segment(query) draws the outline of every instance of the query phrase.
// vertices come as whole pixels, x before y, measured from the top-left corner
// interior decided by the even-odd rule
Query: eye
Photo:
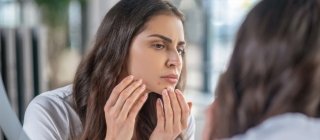
[[[153,44],[152,47],[154,47],[154,48],[159,50],[165,48],[165,45],[161,44],[157,43],[159,44]]]
[[[177,50],[179,54],[179,55],[183,56],[185,53],[185,49],[183,48],[178,48]]]

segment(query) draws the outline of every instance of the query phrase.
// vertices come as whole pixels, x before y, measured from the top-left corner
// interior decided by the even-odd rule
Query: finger
[[[162,93],[163,98],[163,102],[165,117],[165,127],[164,127],[166,131],[172,132],[173,128],[173,114],[170,101],[167,89],[165,89]]]
[[[135,103],[128,115],[128,118],[131,119],[135,120],[137,115],[146,101],[148,97],[148,94],[144,94],[146,95],[140,96],[140,97],[138,101],[138,102]]]
[[[125,89],[121,92],[119,96],[117,101],[116,102],[114,106],[115,110],[117,110],[119,112],[121,111],[125,102],[128,98],[128,97],[132,95],[137,88],[142,84],[142,80],[141,79],[137,81],[136,81],[131,84]]]
[[[143,97],[142,93],[145,91],[146,87],[144,84],[142,85],[134,91],[134,92],[125,102],[122,109],[121,110],[119,117],[122,117],[124,119],[128,117],[128,115],[129,111],[133,108],[134,104],[139,100],[139,96],[140,98],[142,94]]]
[[[177,128],[181,126],[181,117],[182,113],[181,112],[181,108],[178,100],[176,94],[172,88],[170,88],[169,91],[169,96],[171,104],[171,107],[173,111],[173,126],[176,128],[180,129],[181,128]]]
[[[180,90],[176,89],[175,91],[177,94],[178,99],[181,109],[182,114],[181,117],[181,122],[182,128],[187,128],[188,118],[190,114],[190,108],[183,95],[182,96],[182,92]]]
[[[120,93],[133,81],[134,77],[131,75],[129,76],[128,76],[121,81],[117,86],[115,86],[106,104],[106,107],[109,108],[115,104],[120,94],[118,93]]]
[[[165,118],[164,113],[162,101],[159,99],[157,99],[156,107],[157,117],[157,125],[156,127],[162,130],[166,129],[164,128]]]
[[[190,115],[191,111],[193,104],[192,102],[188,102],[189,112]]]

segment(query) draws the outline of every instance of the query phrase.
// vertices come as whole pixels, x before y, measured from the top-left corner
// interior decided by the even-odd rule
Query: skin
[[[206,115],[205,119],[206,117],[205,122],[206,122],[204,126],[204,130],[202,134],[203,138],[203,140],[210,140],[210,137],[211,133],[210,135],[212,128],[213,125],[214,127],[213,121],[214,117],[213,113],[215,109],[216,111],[217,107],[217,103],[216,101],[214,102],[208,106],[205,112],[205,117]]]
[[[183,64],[182,58],[182,54],[185,48],[184,29],[181,20],[174,16],[170,15],[159,15],[154,17],[150,21],[145,24],[146,28],[139,34],[134,38],[130,49],[128,65],[128,73],[133,75],[138,78],[142,78],[147,86],[147,92],[155,92],[160,94],[164,88],[174,88],[177,83],[172,83],[161,77],[168,75],[173,74],[179,78],[180,76]]]
[[[185,46],[183,25],[180,19],[172,15],[167,15],[163,14],[152,17],[146,24],[144,30],[133,39],[130,50],[127,67],[127,73],[130,75],[123,79],[113,90],[109,99],[104,107],[106,124],[107,124],[106,140],[124,140],[139,139],[134,137],[135,122],[137,114],[145,102],[150,92],[155,92],[162,95],[163,101],[159,99],[156,106],[157,116],[157,124],[155,129],[151,135],[149,140],[174,140],[181,132],[187,128],[188,124],[188,117],[189,117],[192,104],[191,103],[187,103],[181,91],[174,89],[177,83],[167,78],[162,77],[174,73],[179,78],[183,64],[182,55]]]

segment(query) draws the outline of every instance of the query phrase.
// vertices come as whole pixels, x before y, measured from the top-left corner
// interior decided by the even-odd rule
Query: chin
[[[155,93],[161,95],[162,91],[162,89],[160,90],[149,90],[149,89],[145,92],[151,93]]]
[[[156,89],[150,89],[150,88],[145,91],[150,93],[151,92],[156,93],[161,95],[162,91],[167,88],[170,87],[174,89],[175,89],[176,86],[174,85],[169,85],[161,87],[160,87]]]
[[[160,86],[154,87],[149,87],[151,86],[147,87],[146,91],[145,92],[149,93],[153,92],[151,93],[156,93],[161,95],[161,94],[163,90],[164,89],[167,87],[158,87]]]

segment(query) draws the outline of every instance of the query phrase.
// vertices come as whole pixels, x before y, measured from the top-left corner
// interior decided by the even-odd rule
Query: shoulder
[[[29,105],[39,104],[50,107],[50,105],[55,104],[59,104],[64,103],[72,105],[73,104],[72,99],[72,85],[70,85],[50,91],[45,92],[37,96],[33,99]]]
[[[72,87],[73,86],[69,85],[67,86],[50,91],[45,92],[37,96],[32,100],[28,106],[26,112],[26,116],[30,112],[36,112],[41,114],[43,113],[55,115],[57,118],[56,114],[63,115],[67,115],[67,113],[71,111],[75,111],[75,107],[72,96]]]
[[[74,127],[77,128],[81,128],[81,123],[79,118],[74,108],[74,103],[72,97],[72,86],[70,85],[65,87],[64,87],[43,93],[34,98],[29,104],[25,113],[24,122],[24,128],[30,138],[39,139],[69,139],[70,129]]]
[[[231,140],[253,140],[257,139],[264,140],[275,140],[286,139],[297,140],[304,139],[313,140],[320,139],[320,119],[307,117],[306,115],[299,113],[287,113],[285,114],[284,114],[273,117],[266,120],[261,124],[255,127],[250,129],[244,134],[233,137]]]

